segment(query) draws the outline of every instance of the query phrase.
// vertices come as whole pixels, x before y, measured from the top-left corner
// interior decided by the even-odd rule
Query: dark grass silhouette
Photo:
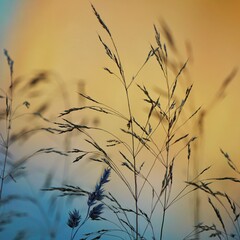
[[[89,151],[82,149],[74,149],[69,153],[77,153],[78,155],[73,162],[75,163],[79,161],[83,158],[87,158],[105,165],[115,173],[127,188],[132,198],[134,205],[134,209],[130,209],[124,206],[127,203],[119,203],[112,193],[108,193],[104,203],[116,216],[118,223],[120,235],[116,233],[115,237],[120,237],[125,233],[124,239],[147,239],[151,236],[154,239],[163,239],[167,210],[186,194],[187,190],[188,184],[173,197],[172,190],[174,183],[173,179],[175,162],[182,151],[186,150],[188,153],[188,161],[190,161],[191,149],[191,144],[197,138],[193,137],[189,137],[189,133],[178,135],[179,130],[192,118],[197,114],[200,109],[199,107],[189,116],[180,123],[178,123],[192,89],[192,85],[186,88],[185,95],[180,101],[176,102],[176,93],[178,86],[178,80],[187,65],[187,60],[181,67],[172,81],[169,77],[168,58],[168,53],[166,45],[161,42],[160,34],[154,25],[156,47],[150,44],[150,50],[145,60],[137,72],[129,81],[125,76],[125,71],[114,39],[111,32],[108,28],[95,8],[92,6],[94,13],[100,24],[105,31],[112,47],[107,44],[99,34],[99,39],[105,50],[106,54],[115,65],[115,70],[104,67],[105,71],[119,81],[125,93],[126,110],[127,114],[121,112],[114,108],[83,93],[78,93],[91,104],[89,105],[70,108],[61,113],[62,123],[56,123],[57,127],[54,131],[59,134],[76,131],[85,136],[85,140],[93,149]],[[166,89],[166,100],[161,102],[159,97],[154,99],[151,93],[147,88],[136,83],[136,79],[152,58],[155,58],[165,81]],[[125,127],[121,127],[116,133],[103,128],[75,123],[65,117],[81,111],[95,111],[110,117],[108,121],[112,118],[116,117],[121,119]],[[147,105],[148,111],[145,118],[145,122],[136,119],[131,96],[130,89],[135,87],[144,97],[144,101]],[[151,198],[149,200],[151,210],[147,213],[139,203],[146,188],[152,192]],[[161,186],[154,186],[150,179],[153,170],[157,168],[162,177]],[[58,190],[73,194],[78,187],[69,186],[60,188],[51,188],[47,190]],[[152,159],[148,163],[150,167],[145,168],[145,162],[141,160],[141,154],[149,153]],[[106,139],[106,144],[97,141],[91,132],[100,132],[104,137],[101,139]],[[154,215],[161,215],[161,222],[158,227],[155,227],[152,221]],[[162,133],[161,145],[156,141],[155,136],[160,133]],[[132,179],[127,178],[126,171],[132,172]],[[189,166],[188,164],[186,180],[189,180]],[[117,157],[111,154],[112,151],[116,151]],[[158,206],[161,206],[161,211],[157,213]],[[132,221],[133,216],[135,220],[133,225]],[[123,139],[119,135],[125,135]],[[120,159],[120,163],[114,159]],[[80,188],[81,195],[83,190]]]
[[[47,207],[44,199],[43,192],[39,192],[39,189],[33,189],[34,187],[28,179],[28,163],[39,158],[44,154],[48,155],[53,153],[65,158],[67,157],[66,151],[69,147],[70,135],[66,135],[62,145],[63,151],[49,146],[34,150],[28,148],[28,154],[23,156],[18,153],[16,154],[15,147],[27,147],[29,140],[39,133],[45,133],[51,121],[42,115],[47,115],[48,108],[51,108],[51,101],[47,98],[43,98],[44,88],[56,80],[47,72],[42,71],[28,78],[19,77],[14,79],[14,63],[7,50],[3,50],[8,65],[10,74],[9,79],[9,84],[6,90],[1,88],[1,116],[0,120],[1,126],[0,154],[1,152],[0,167],[1,171],[0,186],[0,237],[10,233],[8,229],[17,224],[18,219],[27,219],[36,218],[35,214],[37,214],[38,221],[43,224],[37,228],[47,229],[46,233],[43,232],[44,236],[50,239],[56,239],[60,219],[62,214],[60,210],[65,204],[56,204],[56,196],[50,194]],[[14,239],[26,239],[31,238],[32,234],[27,224],[22,224],[22,229],[16,231],[16,235]],[[54,169],[49,169],[47,174],[43,183],[43,187],[48,187],[54,176]],[[21,192],[21,188],[13,192],[11,189],[23,183],[23,178],[27,183],[23,187],[32,189],[32,193],[26,193],[26,191]],[[68,105],[68,99],[66,89],[60,84],[60,91],[63,97],[66,108]],[[63,170],[63,181],[67,179],[68,170],[66,164]],[[36,101],[33,105],[30,101],[40,97],[40,101]],[[32,215],[27,206],[35,211]],[[32,100],[25,100],[24,98]],[[45,208],[51,209],[50,211]]]
[[[194,151],[199,150],[201,145],[196,145],[196,137],[186,130],[189,121],[198,116],[199,138],[204,134],[204,120],[206,116],[222,97],[226,89],[236,74],[236,69],[226,78],[209,107],[203,109],[193,106],[191,114],[187,114],[186,108],[192,91],[193,85],[184,86],[185,92],[183,96],[178,91],[183,76],[187,69],[189,59],[183,60],[180,64],[172,63],[167,45],[177,54],[177,48],[174,40],[166,24],[162,27],[169,45],[164,44],[156,26],[154,25],[155,43],[150,45],[150,49],[138,71],[130,79],[125,76],[127,70],[124,66],[113,35],[93,5],[93,12],[104,31],[106,37],[98,36],[99,40],[109,59],[113,63],[112,67],[104,67],[104,72],[121,84],[123,95],[124,112],[83,92],[79,93],[83,104],[79,106],[70,108],[70,100],[65,103],[65,110],[59,116],[58,120],[49,120],[45,115],[49,107],[49,100],[41,103],[31,115],[40,118],[47,126],[37,126],[32,129],[24,128],[17,132],[13,131],[15,120],[26,115],[20,113],[16,115],[21,108],[14,105],[14,98],[18,93],[16,88],[33,90],[39,84],[45,83],[49,85],[49,73],[43,71],[38,74],[25,85],[21,85],[20,79],[13,80],[13,67],[14,63],[7,51],[3,51],[10,69],[10,83],[8,91],[2,91],[1,100],[5,101],[5,107],[2,111],[1,117],[6,123],[6,133],[1,133],[2,155],[1,159],[0,218],[0,231],[6,229],[16,218],[29,217],[24,211],[6,211],[3,207],[13,201],[24,201],[34,206],[44,213],[44,223],[48,228],[47,234],[50,239],[59,239],[62,230],[59,226],[60,218],[66,219],[65,227],[70,229],[68,239],[168,239],[165,233],[166,221],[170,207],[174,209],[178,201],[182,201],[191,194],[200,192],[204,193],[210,209],[216,217],[214,223],[201,223],[199,214],[198,193],[196,197],[195,224],[193,231],[186,236],[179,236],[176,232],[176,239],[199,239],[200,237],[218,239],[240,239],[239,212],[239,203],[222,190],[215,190],[216,183],[228,181],[235,185],[240,182],[238,168],[227,153],[221,150],[229,166],[233,171],[233,176],[205,177],[206,173],[211,170],[211,166],[200,169],[196,158],[193,163]],[[16,181],[28,161],[40,154],[57,154],[65,159],[65,163],[62,180],[57,187],[51,187],[54,176],[54,170],[50,169],[43,185],[42,190],[50,192],[49,209],[53,207],[57,210],[48,212],[43,209],[40,196],[33,197],[18,194],[12,195],[5,195],[5,190],[8,186],[7,180]],[[11,143],[17,141],[25,141],[34,133],[40,131],[57,135],[57,139],[64,133],[62,151],[50,146],[44,147],[17,161],[13,162],[11,158]],[[73,166],[86,159],[102,166],[104,170],[93,190],[86,190],[81,187],[69,184],[71,178],[67,161],[69,156],[73,157]],[[147,87],[137,82],[139,76],[154,60],[157,64],[162,75],[160,83],[165,86],[157,96]],[[110,123],[118,118],[120,123],[114,132],[90,122],[73,120],[73,115],[77,113],[85,114],[91,111],[100,116],[104,115],[104,119]],[[116,197],[116,193],[106,190],[110,180],[110,172],[128,192],[130,198],[129,202],[122,202]],[[65,202],[59,204],[56,200],[58,192],[69,200],[73,198],[85,198],[86,211],[71,207],[68,215],[61,210],[66,206]],[[184,164],[186,175],[182,180],[175,173],[182,153],[186,155]],[[18,231],[14,239],[28,239],[28,227]],[[79,142],[84,143],[85,148],[79,147],[71,148],[72,137],[75,132]],[[138,117],[136,106],[144,106],[147,110],[142,118]],[[143,103],[137,103],[132,94],[133,90],[143,97]],[[66,100],[68,95],[64,87],[60,87],[63,96]],[[175,191],[175,184],[181,180],[183,186]],[[83,228],[88,224],[94,225],[92,232]],[[25,100],[21,106],[30,107],[30,103]],[[154,177],[157,171],[159,177],[157,185]],[[148,195],[148,200],[143,202],[146,191]],[[195,170],[194,174],[189,174],[192,166]],[[31,91],[32,95],[36,96],[37,91]],[[204,211],[199,213],[204,216]]]

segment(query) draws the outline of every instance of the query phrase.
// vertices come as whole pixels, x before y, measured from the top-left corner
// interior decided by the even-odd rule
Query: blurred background
[[[188,58],[187,69],[181,79],[180,93],[184,93],[187,86],[194,84],[186,116],[190,116],[198,107],[202,107],[203,114],[196,116],[183,132],[199,137],[199,143],[195,150],[195,159],[200,170],[212,164],[211,176],[224,176],[232,173],[219,151],[220,147],[228,152],[239,167],[240,115],[238,110],[240,81],[238,70],[240,63],[240,32],[239,28],[240,18],[240,2],[236,0],[225,1],[221,0],[167,0],[121,0],[95,0],[91,1],[109,28],[116,43],[121,56],[127,78],[131,80],[145,60],[151,45],[155,42],[153,24],[155,24],[169,50],[168,54],[173,64],[173,69],[179,69]],[[28,131],[34,134],[13,145],[10,156],[17,161],[23,160],[40,149],[51,147],[63,152],[74,147],[79,147],[81,136],[76,135],[57,137],[49,133],[43,133],[37,129],[48,126],[48,121],[58,121],[58,114],[68,108],[79,106],[86,103],[77,92],[82,92],[110,105],[121,111],[126,112],[120,83],[112,79],[102,68],[112,66],[98,38],[99,33],[107,43],[107,36],[94,15],[89,1],[81,0],[62,1],[52,0],[30,1],[0,0],[0,9],[0,77],[1,89],[7,89],[9,85],[9,69],[2,49],[7,49],[14,62],[14,78],[18,83],[18,91],[13,102],[17,106],[26,101],[30,103],[29,107],[18,111],[25,116],[19,119],[14,126],[15,132]],[[63,204],[56,194],[40,192],[43,186],[60,186],[64,183],[82,186],[88,189],[93,188],[104,167],[85,160],[73,165],[73,157],[68,158],[60,153],[56,155],[51,153],[36,156],[26,161],[20,177],[15,182],[10,179],[4,194],[18,194],[29,197],[28,204],[22,200],[11,202],[6,208],[15,208],[25,209],[31,217],[19,218],[0,233],[3,239],[12,239],[25,226],[34,223],[25,239],[49,239],[57,221],[63,232],[57,231],[56,239],[66,239],[70,231],[66,225],[68,211],[75,207],[85,211],[84,202],[75,199]],[[194,220],[194,196],[170,210],[165,233],[166,239],[182,239],[192,228]],[[156,95],[161,95],[166,85],[153,59],[151,60],[135,82],[141,85],[145,85]],[[107,122],[93,113],[75,116],[78,121],[107,127],[112,131],[118,129],[118,121]],[[218,188],[226,188],[237,200],[238,196],[231,184],[225,183]],[[135,104],[134,110],[140,119],[145,112],[144,106]],[[60,214],[49,214],[57,203],[65,210]],[[186,174],[180,163],[176,175],[181,179]],[[130,196],[116,194],[122,201],[128,202]],[[133,91],[132,101],[138,100],[139,94]],[[5,133],[5,126],[3,121],[0,128],[3,136]],[[186,222],[181,221],[182,215],[187,213]],[[201,200],[201,212],[204,212],[204,200]],[[113,177],[112,184],[121,184]],[[201,219],[209,218],[208,214],[202,214]],[[6,103],[1,101],[1,112]],[[110,181],[109,188],[114,192]]]

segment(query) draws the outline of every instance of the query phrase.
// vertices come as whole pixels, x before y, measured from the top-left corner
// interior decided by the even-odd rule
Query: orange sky
[[[112,1],[108,0],[102,1],[92,1],[113,33],[129,77],[135,72],[143,61],[149,49],[149,44],[154,41],[153,22],[157,25],[163,20],[167,23],[175,39],[181,57],[184,61],[189,57],[186,53],[185,46],[186,41],[191,42],[193,56],[190,60],[189,69],[194,86],[195,101],[196,105],[206,105],[213,96],[219,85],[234,67],[238,67],[240,62],[240,32],[239,28],[240,18],[239,12],[240,8],[240,1],[207,0],[161,1]],[[97,33],[104,34],[93,14],[89,2],[84,0],[72,0],[70,5],[68,1],[44,1],[21,1],[14,15],[8,31],[6,41],[2,47],[9,49],[15,61],[16,76],[31,74],[36,70],[47,69],[53,70],[68,82],[83,79],[87,84],[87,89],[94,94],[99,94],[99,89],[105,86],[101,80],[107,76],[100,68],[110,65],[97,38]],[[237,157],[236,151],[240,137],[240,129],[237,125],[240,118],[237,110],[239,83],[239,75],[228,89],[228,95],[222,103],[216,107],[208,118],[210,137],[208,141],[210,146],[214,148],[221,146],[225,147]],[[114,98],[110,95],[108,100],[113,99],[117,105],[121,93],[115,93]],[[72,85],[73,92],[76,86]]]
[[[154,33],[152,25],[156,24],[161,29],[161,21],[166,22],[174,36],[180,58],[184,61],[190,57],[190,63],[188,68],[194,87],[194,98],[195,106],[207,107],[221,83],[234,67],[238,67],[240,62],[240,32],[239,28],[240,18],[239,12],[240,8],[240,1],[206,0],[163,1],[158,0],[144,1],[116,1],[105,0],[101,1],[94,0],[93,3],[110,29],[117,43],[129,79],[135,73],[144,60],[149,50],[149,44],[154,42]],[[53,1],[43,0],[41,1],[21,1],[18,5],[6,33],[5,42],[0,43],[0,47],[8,49],[15,61],[15,76],[26,76],[40,70],[52,70],[65,81],[69,84],[70,92],[76,92],[76,81],[82,79],[86,84],[87,92],[101,99],[105,99],[121,109],[121,100],[122,92],[117,90],[119,85],[108,78],[102,67],[111,66],[97,38],[97,32],[107,39],[94,16],[89,1],[81,0],[63,1],[51,0]],[[240,138],[240,129],[238,125],[240,118],[238,107],[240,81],[238,74],[234,81],[228,89],[226,98],[214,108],[207,118],[205,142],[207,142],[205,149],[208,158],[217,160],[219,146],[227,150],[236,159],[239,154],[238,149]],[[158,78],[158,74],[147,67],[139,79],[139,83],[146,83],[145,77],[154,80]],[[102,95],[100,89],[104,89],[106,85],[111,83],[115,93]],[[191,57],[186,52],[185,45],[186,41],[190,43],[193,51]]]

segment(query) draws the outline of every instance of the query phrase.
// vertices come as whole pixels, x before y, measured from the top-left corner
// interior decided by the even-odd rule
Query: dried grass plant
[[[177,73],[173,79],[169,79],[173,74],[169,72],[167,46],[163,44],[158,29],[154,26],[156,46],[150,45],[150,50],[142,65],[130,80],[125,77],[125,70],[115,41],[111,32],[93,5],[92,8],[97,19],[104,30],[109,40],[109,44],[99,35],[99,39],[107,55],[115,66],[115,70],[105,67],[104,70],[112,77],[121,84],[124,93],[123,97],[127,114],[123,113],[111,106],[82,93],[78,93],[91,104],[65,110],[60,116],[62,122],[56,123],[55,133],[62,134],[74,131],[78,131],[85,138],[85,142],[89,144],[92,149],[88,150],[76,148],[68,153],[78,154],[74,161],[75,164],[85,158],[104,164],[116,174],[128,190],[134,205],[134,209],[126,207],[126,203],[122,203],[117,200],[111,192],[107,193],[103,203],[107,208],[113,212],[118,223],[120,235],[116,232],[115,237],[123,239],[150,239],[164,239],[164,228],[168,209],[184,196],[188,194],[188,183],[175,195],[171,194],[174,183],[173,179],[175,163],[182,152],[186,150],[188,156],[186,169],[187,175],[185,180],[189,181],[189,171],[191,151],[191,144],[196,138],[190,137],[189,133],[179,134],[180,130],[191,119],[197,114],[200,108],[197,108],[191,115],[180,121],[183,111],[192,89],[192,85],[186,88],[185,93],[181,101],[176,101],[176,92],[178,88],[178,82],[181,75],[187,65],[188,60],[179,68]],[[161,100],[161,96],[154,98],[153,94],[145,87],[137,83],[137,78],[154,57],[162,74],[161,81],[164,80],[166,88],[166,100]],[[110,132],[108,129],[75,123],[67,118],[72,114],[83,111],[94,111],[107,116],[109,122],[116,117],[123,122],[116,132]],[[137,91],[144,96],[144,101],[148,109],[144,122],[136,117],[136,111],[133,107],[134,100],[131,96],[132,88],[136,88]],[[70,194],[89,195],[86,191],[78,187],[67,186],[59,188],[51,188],[47,190],[58,190],[64,192],[64,196]],[[145,189],[151,192],[151,196],[148,201],[150,205],[150,212],[144,212],[144,206],[140,205]],[[156,186],[150,180],[157,167],[161,178],[161,186]],[[145,162],[141,159],[145,151],[151,156],[147,163],[150,167],[145,167]],[[161,216],[161,221],[157,228],[152,221],[154,215]],[[101,139],[106,139],[105,143],[97,140],[96,132],[102,136]],[[157,213],[159,206],[163,209]],[[133,176],[129,178],[127,171]],[[155,137],[161,135],[161,140]],[[116,155],[111,154],[114,150]],[[133,224],[132,218],[135,219]]]
[[[201,138],[204,133],[204,121],[206,116],[222,97],[227,87],[236,75],[236,69],[225,79],[215,97],[208,107],[202,108],[191,105],[191,113],[185,110],[191,97],[193,86],[190,81],[185,86],[181,82],[187,69],[189,60],[179,61],[181,64],[171,61],[169,47],[178,55],[177,47],[167,25],[163,23],[163,31],[166,37],[167,44],[163,43],[162,37],[157,27],[153,28],[155,40],[155,44],[150,44],[148,52],[142,64],[133,76],[129,78],[116,42],[112,33],[94,6],[92,5],[93,12],[103,30],[103,34],[97,36],[111,64],[111,68],[104,66],[105,74],[121,85],[123,110],[88,95],[84,92],[79,92],[82,101],[80,106],[71,107],[67,92],[61,84],[59,90],[67,101],[57,120],[49,119],[44,115],[49,107],[50,101],[42,102],[31,115],[40,119],[47,125],[38,125],[33,128],[24,128],[17,132],[13,131],[15,122],[30,113],[20,112],[22,105],[29,109],[30,103],[25,101],[20,105],[15,106],[14,98],[17,94],[17,89],[33,89],[32,95],[39,94],[35,87],[40,83],[45,82],[49,84],[49,74],[45,72],[39,73],[26,84],[21,85],[21,79],[13,79],[13,69],[14,63],[6,50],[4,52],[10,71],[10,83],[7,91],[1,90],[1,101],[5,101],[5,108],[1,110],[1,121],[5,123],[5,133],[1,132],[1,140],[0,225],[1,232],[18,217],[27,217],[25,212],[7,211],[2,207],[13,201],[25,201],[33,205],[41,212],[46,231],[45,238],[56,239],[61,238],[60,218],[65,218],[64,226],[69,228],[69,236],[63,238],[72,240],[77,239],[85,240],[96,239],[119,239],[128,240],[168,239],[166,232],[166,227],[169,209],[176,208],[178,202],[195,193],[195,224],[193,231],[185,236],[176,235],[176,239],[190,240],[203,238],[222,239],[240,239],[240,226],[239,222],[240,208],[238,201],[222,190],[215,189],[215,184],[228,181],[235,185],[240,182],[238,167],[226,151],[220,150],[233,172],[233,176],[206,177],[206,173],[212,170],[212,166],[208,166],[202,169],[199,165],[197,156],[193,152],[198,152],[202,144],[196,144],[197,138],[191,135],[191,131],[187,125],[194,117],[198,117],[197,125],[199,130],[197,135]],[[48,209],[55,209],[48,212],[43,208],[41,198],[24,195],[4,195],[8,180],[16,181],[17,177],[22,175],[23,168],[29,160],[42,153],[46,154],[54,153],[64,157],[63,177],[60,182],[61,186],[53,187],[54,170],[50,169],[41,190],[51,192]],[[34,133],[40,131],[56,135],[60,140],[60,135],[64,135],[62,150],[51,147],[43,147],[27,156],[14,161],[11,152],[12,144],[22,140],[24,141]],[[103,168],[103,172],[93,189],[87,189],[69,183],[71,179],[68,161],[71,157],[74,167],[85,159]],[[157,65],[159,70],[159,82],[154,83],[157,87],[155,92],[137,81],[145,70],[153,64]],[[74,120],[73,115],[77,114],[84,115],[92,112],[110,124],[115,121],[118,125],[114,131],[96,124],[92,121]],[[209,208],[215,215],[215,222],[210,223],[200,222],[202,213],[199,203],[199,191],[206,197]],[[58,192],[69,200],[73,199],[84,198],[86,202],[80,201],[86,208],[72,208],[67,215],[63,210],[67,207],[66,202],[57,203],[57,196]],[[118,193],[111,189],[110,175],[119,185],[128,198],[128,202],[118,199]],[[24,239],[31,238],[27,228],[18,231],[14,239]],[[181,179],[176,173],[176,169],[179,165],[183,167],[186,175]],[[71,143],[74,132],[80,146],[72,147]],[[136,93],[142,98],[141,103],[134,97]],[[179,89],[180,85],[185,89],[183,95]],[[194,168],[193,175],[190,168]],[[140,110],[143,116],[139,117]],[[39,196],[45,195],[42,191]],[[142,107],[147,110],[142,112]]]

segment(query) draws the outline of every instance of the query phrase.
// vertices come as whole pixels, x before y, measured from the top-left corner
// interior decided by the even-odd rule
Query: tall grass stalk
[[[4,53],[6,57],[9,66],[10,74],[10,78],[9,95],[7,92],[5,97],[6,99],[6,119],[5,117],[6,125],[6,140],[3,139],[3,135],[2,138],[2,140],[5,148],[5,152],[4,157],[2,171],[1,175],[0,192],[0,200],[2,200],[2,198],[4,187],[4,182],[6,178],[5,174],[6,168],[7,163],[9,154],[10,136],[12,127],[12,123],[13,105],[13,67],[14,63],[13,61],[6,50],[4,50]]]
[[[125,92],[127,102],[128,114],[129,123],[131,134],[131,153],[133,162],[133,166],[134,172],[133,170],[134,187],[134,191],[135,211],[136,212],[135,219],[136,234],[135,236],[136,240],[138,240],[139,234],[139,224],[138,217],[139,219],[138,194],[138,189],[137,168],[135,144],[134,134],[133,117],[132,108],[130,99],[129,90],[130,85],[129,86],[126,80],[124,71],[120,56],[114,40],[110,31],[92,4],[92,8],[93,10],[95,15],[104,29],[105,29],[110,38],[114,48],[116,55],[114,55],[114,62],[115,62],[118,69],[121,77],[120,81],[122,82]],[[101,40],[100,35],[99,37],[101,42],[103,43]],[[106,44],[105,46],[108,48]],[[129,83],[131,84],[132,82]]]
[[[232,183],[231,187],[236,183],[240,183],[239,177],[220,176],[220,177],[197,178],[193,181],[189,181],[188,184],[206,195],[208,203],[210,208],[213,212],[216,218],[216,223],[210,224],[201,222],[195,226],[195,230],[188,235],[184,239],[192,239],[193,236],[199,236],[203,233],[207,234],[211,238],[215,238],[227,240],[232,239],[240,239],[240,225],[239,221],[240,211],[240,207],[237,201],[224,190],[216,190],[214,185],[221,184],[226,181]],[[234,172],[239,176],[240,173],[236,165],[232,160],[229,155],[229,154],[220,149],[221,152],[227,161],[227,163]]]
[[[179,130],[194,116],[198,113],[198,109],[179,124],[180,117],[192,89],[192,85],[186,89],[184,97],[181,101],[176,101],[176,91],[178,83],[178,79],[186,67],[188,61],[185,62],[178,71],[173,81],[170,82],[168,68],[168,54],[166,45],[161,42],[160,34],[154,25],[156,47],[150,45],[150,50],[145,60],[135,75],[129,81],[125,76],[125,68],[123,67],[119,52],[111,32],[100,16],[96,9],[92,6],[94,13],[109,39],[112,47],[105,43],[100,34],[98,37],[108,56],[114,63],[117,73],[106,67],[103,69],[109,74],[118,80],[123,88],[126,105],[127,114],[122,113],[116,109],[93,98],[82,93],[78,93],[91,104],[85,106],[75,107],[66,110],[60,114],[63,122],[56,123],[57,128],[52,130],[59,134],[71,132],[75,130],[82,134],[86,137],[85,141],[95,150],[74,149],[68,153],[79,154],[73,162],[79,162],[82,158],[87,157],[93,161],[103,163],[113,170],[127,188],[133,200],[134,206],[134,210],[125,207],[110,193],[103,203],[115,216],[119,223],[120,231],[125,232],[129,239],[146,239],[147,232],[152,234],[152,238],[161,240],[164,239],[164,234],[167,211],[172,205],[188,194],[186,186],[178,192],[176,196],[172,196],[174,167],[176,158],[186,149],[188,150],[188,156],[187,179],[189,179],[189,165],[191,149],[190,145],[196,138],[189,138],[189,134],[178,135]],[[74,123],[64,117],[67,115],[84,110],[95,111],[110,116],[114,116],[121,119],[124,123],[126,127],[119,130],[127,136],[128,141],[123,140],[119,135],[104,128]],[[159,96],[156,100],[144,85],[134,84],[137,78],[146,65],[154,57],[164,77],[167,91],[166,98],[166,102],[161,103]],[[130,89],[135,85],[140,91],[144,96],[144,101],[148,107],[145,120],[143,124],[136,119],[133,107],[134,102],[131,98]],[[121,167],[116,163],[115,156],[111,156],[110,150],[106,150],[103,146],[103,142],[99,143],[91,133],[91,131],[103,133],[107,135],[106,147],[117,150],[117,154],[121,159]],[[139,204],[143,191],[147,187],[152,191],[151,206],[150,213],[146,213]],[[157,164],[160,164],[158,171],[163,174],[161,186],[155,186],[150,180],[150,176],[157,167]],[[152,224],[152,219],[159,204],[162,208],[161,222],[157,231]],[[145,161],[140,160],[143,154],[143,150],[148,152],[153,159],[148,170],[144,167]],[[61,188],[53,188],[50,190],[59,190],[65,192],[73,193],[79,188],[65,187]],[[163,135],[163,144],[160,146],[161,139],[154,140],[154,136],[160,133],[162,127]],[[130,171],[132,176],[132,182],[127,177],[124,171]],[[174,146],[181,142],[183,147],[177,150],[173,150]],[[131,223],[130,216],[133,216],[135,220],[134,225]],[[144,229],[140,229],[140,222],[145,224]],[[110,199],[110,203],[106,202]]]
[[[15,218],[26,217],[28,212],[27,208],[19,210],[16,203],[20,201],[34,206],[39,210],[39,218],[42,218],[45,226],[41,226],[48,229],[48,234],[51,239],[55,239],[55,230],[57,223],[58,214],[57,212],[54,224],[51,221],[43,206],[41,201],[44,198],[35,192],[34,190],[32,194],[26,194],[26,195],[19,191],[8,194],[5,193],[9,180],[15,182],[16,185],[19,177],[25,178],[27,186],[24,186],[33,190],[32,183],[29,181],[25,171],[25,166],[29,160],[44,153],[47,154],[52,153],[59,154],[65,157],[68,155],[51,147],[39,149],[27,154],[26,156],[22,156],[18,153],[16,158],[14,157],[14,144],[24,143],[26,141],[36,133],[46,129],[41,126],[37,126],[37,118],[42,121],[49,123],[51,122],[41,115],[49,106],[49,102],[41,95],[41,100],[33,107],[37,107],[37,110],[33,112],[23,111],[23,108],[30,109],[30,104],[26,99],[30,98],[30,95],[36,92],[37,87],[43,87],[41,84],[48,81],[46,72],[40,73],[25,81],[22,77],[14,78],[14,63],[7,50],[4,50],[4,54],[7,60],[10,73],[10,79],[7,90],[0,89],[1,111],[1,131],[0,135],[1,153],[0,192],[0,206],[1,210],[0,219],[0,233],[2,237],[8,230],[7,227],[14,223]],[[30,121],[32,123],[22,125],[20,120]],[[24,100],[21,104],[18,99],[24,95]],[[8,205],[15,203],[14,208],[9,209]],[[27,229],[23,229],[24,233],[28,233],[29,229],[23,225]],[[5,99],[5,108],[3,109],[4,104],[2,103]],[[50,180],[46,176],[46,182]],[[70,136],[66,136],[66,140]]]
[[[207,118],[215,107],[220,104],[223,99],[226,95],[227,89],[234,79],[237,73],[237,69],[235,67],[226,78],[222,82],[216,91],[214,96],[206,105],[202,107],[199,113],[196,123],[192,125],[192,129],[198,137],[198,141],[193,144],[193,148],[192,161],[193,162],[192,169],[192,176],[198,176],[201,170],[202,164],[201,164],[203,156],[203,152],[206,145],[207,139],[204,139],[206,134],[205,127],[207,122]],[[175,67],[181,65],[184,60],[180,55],[173,35],[169,28],[165,22],[161,21],[162,30],[166,38],[168,44],[171,48],[176,58],[175,60],[169,59],[170,62],[169,67],[175,72],[179,71]],[[200,191],[196,190],[193,195],[194,208],[193,213],[193,217],[195,226],[197,226],[200,222],[202,212]],[[186,49],[191,62],[192,56],[192,49],[190,43],[186,41]],[[196,105],[194,102],[194,98],[192,98],[190,102],[190,106],[189,107],[191,111],[194,111]],[[190,75],[187,71],[189,69],[186,69],[187,76],[185,79],[189,82],[190,80]],[[195,239],[198,240],[200,237],[198,232],[196,232]],[[179,84],[183,86],[185,81],[180,81]],[[157,92],[161,92],[162,90],[157,89]]]

